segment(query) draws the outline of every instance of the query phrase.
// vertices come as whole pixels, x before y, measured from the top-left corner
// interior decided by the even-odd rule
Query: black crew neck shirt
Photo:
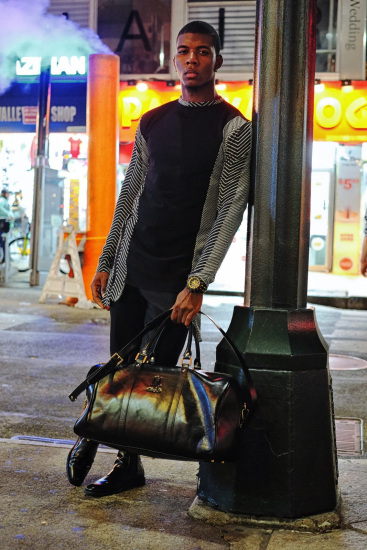
[[[224,101],[210,104],[190,103],[175,101],[166,104],[145,114],[140,123],[141,133],[146,142],[149,155],[149,162],[143,190],[139,201],[138,216],[131,239],[127,261],[127,282],[142,289],[172,292],[178,292],[183,289],[191,269],[196,239],[208,190],[209,183],[223,138],[223,127],[239,112]]]

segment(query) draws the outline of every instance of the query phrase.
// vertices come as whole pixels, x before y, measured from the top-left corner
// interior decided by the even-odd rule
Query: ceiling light
[[[354,89],[352,85],[351,80],[347,79],[341,81],[342,87],[342,92],[345,93],[349,93],[353,91]]]
[[[140,92],[144,92],[148,90],[148,86],[146,82],[140,82],[136,85],[136,89]]]
[[[320,93],[324,91],[325,89],[325,85],[323,83],[322,84],[320,79],[315,79],[315,93]]]

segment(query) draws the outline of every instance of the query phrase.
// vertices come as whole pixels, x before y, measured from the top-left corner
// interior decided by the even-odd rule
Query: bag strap
[[[97,382],[123,363],[123,362],[139,343],[141,339],[146,333],[160,325],[165,324],[166,320],[171,314],[171,310],[167,310],[159,315],[144,327],[142,331],[139,333],[127,344],[118,352],[113,355],[110,360],[97,370],[92,373],[68,395],[71,401],[76,401],[77,397],[92,384]]]
[[[203,315],[209,319],[216,327],[222,335],[231,348],[235,354],[239,364],[241,367],[245,377],[246,385],[245,392],[246,390],[246,403],[245,403],[247,410],[246,414],[253,411],[257,401],[257,396],[254,384],[243,354],[242,355],[236,346],[225,331],[207,314],[201,311],[199,313]]]
[[[124,360],[139,343],[141,338],[149,331],[157,327],[158,329],[150,342],[155,339],[156,335],[160,335],[164,326],[171,314],[173,310],[167,310],[158,316],[145,326],[143,330],[118,352],[113,355],[107,363],[91,374],[76,388],[69,395],[70,401],[76,401],[78,395],[90,385],[99,381],[112,371],[122,364]],[[201,311],[199,313],[205,316],[214,324],[233,351],[244,374],[246,385],[246,407],[248,411],[253,408],[257,399],[256,392],[251,375],[248,368],[243,355],[242,355],[223,329],[208,315]]]

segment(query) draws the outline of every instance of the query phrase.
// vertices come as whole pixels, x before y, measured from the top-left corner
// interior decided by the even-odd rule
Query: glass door
[[[309,269],[315,271],[330,271],[332,266],[333,225],[334,169],[328,169],[313,169],[311,179],[311,202],[310,225],[309,264]]]

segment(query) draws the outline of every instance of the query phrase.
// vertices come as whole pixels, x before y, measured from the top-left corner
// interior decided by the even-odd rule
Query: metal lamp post
[[[222,510],[254,516],[294,518],[333,510],[336,505],[337,474],[331,384],[328,366],[327,345],[318,330],[314,310],[307,307],[311,156],[312,140],[316,21],[316,0],[257,0],[257,42],[254,85],[254,118],[253,193],[249,215],[249,234],[245,305],[236,307],[228,332],[247,359],[257,389],[259,404],[255,416],[241,436],[240,457],[236,463],[200,464],[198,498]],[[217,348],[216,370],[240,376],[231,352],[222,341]]]
[[[37,150],[34,180],[33,202],[32,215],[31,238],[31,263],[30,286],[39,286],[38,256],[39,252],[40,229],[42,206],[42,194],[44,186],[45,172],[45,168],[48,155],[49,120],[51,88],[50,85],[50,65],[43,63],[42,65],[39,84],[39,96],[36,133],[37,139]]]

